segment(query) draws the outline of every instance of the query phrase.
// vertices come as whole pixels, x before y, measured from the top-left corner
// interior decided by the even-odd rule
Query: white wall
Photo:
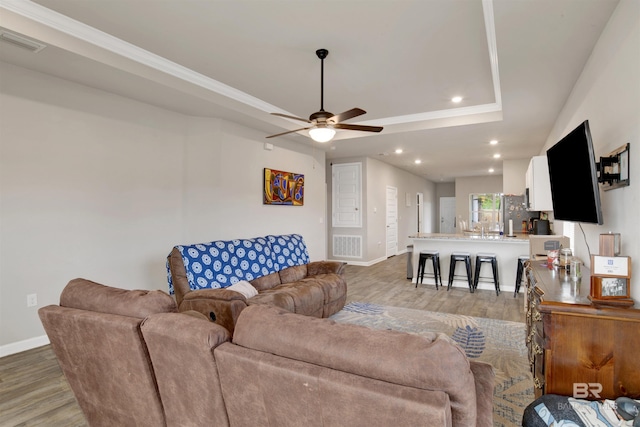
[[[312,259],[324,259],[326,255],[325,201],[326,197],[324,153],[301,147],[299,151],[276,147],[271,152],[263,149],[264,135],[222,120],[187,117],[86,87],[0,62],[0,282],[0,356],[47,343],[36,308],[58,303],[60,292],[70,279],[82,277],[117,287],[167,290],[165,264],[166,256],[174,245],[220,239],[250,237],[272,233],[300,233],[305,237]],[[305,204],[301,207],[262,205],[263,167],[303,173],[305,177]],[[39,307],[26,308],[26,295],[36,293]]]
[[[630,186],[600,193],[603,209],[604,222],[602,226],[583,224],[586,242],[578,228],[575,233],[575,254],[590,266],[588,244],[591,254],[598,254],[599,234],[611,231],[621,233],[622,255],[632,257],[631,295],[636,302],[640,301],[640,230],[638,224],[638,213],[640,209],[640,183],[637,178],[640,166],[640,2],[636,0],[621,0],[593,51],[567,102],[558,118],[541,154],[584,120],[589,120],[596,157],[605,155],[618,147],[630,142]],[[560,221],[556,221],[556,232],[560,234],[559,227]]]

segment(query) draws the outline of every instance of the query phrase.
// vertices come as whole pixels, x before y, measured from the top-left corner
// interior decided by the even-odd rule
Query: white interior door
[[[361,190],[361,163],[332,164],[332,227],[355,227],[357,228],[362,226],[361,204],[362,197]]]
[[[417,201],[416,203],[417,207],[417,232],[421,233],[424,232],[424,197],[423,193],[417,193],[416,197]]]
[[[397,198],[398,192],[397,188],[388,186],[386,190],[386,256],[388,257],[396,255],[398,250],[398,202]]]
[[[454,234],[456,232],[455,227],[456,201],[456,197],[440,197],[440,233],[450,234]]]

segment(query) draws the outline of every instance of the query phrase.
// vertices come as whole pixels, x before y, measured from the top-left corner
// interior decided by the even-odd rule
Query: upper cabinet
[[[534,156],[530,162],[526,174],[526,180],[525,198],[527,206],[527,210],[532,211],[552,211],[553,209],[551,194],[549,174],[548,165],[546,156]]]

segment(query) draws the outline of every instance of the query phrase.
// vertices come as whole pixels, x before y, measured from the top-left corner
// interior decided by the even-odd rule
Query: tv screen
[[[603,224],[596,164],[588,119],[564,137],[547,151],[554,219],[576,222]]]

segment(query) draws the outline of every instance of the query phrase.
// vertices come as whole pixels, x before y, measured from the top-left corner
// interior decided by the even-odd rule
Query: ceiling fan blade
[[[308,123],[312,123],[310,120],[293,116],[283,114],[279,113],[270,113],[273,115],[286,118],[302,121]]]
[[[311,127],[306,127],[288,131],[277,134],[272,135],[265,137],[267,138],[271,138],[280,136],[301,131],[304,130],[310,129],[314,126],[309,126]]]
[[[326,120],[329,123],[337,123],[348,120],[361,115],[366,114],[366,111],[359,108],[355,108],[333,116]]]
[[[383,130],[383,127],[379,126],[368,126],[364,125],[348,124],[338,123],[332,126],[337,129],[352,130],[358,131],[375,132],[379,132]]]

